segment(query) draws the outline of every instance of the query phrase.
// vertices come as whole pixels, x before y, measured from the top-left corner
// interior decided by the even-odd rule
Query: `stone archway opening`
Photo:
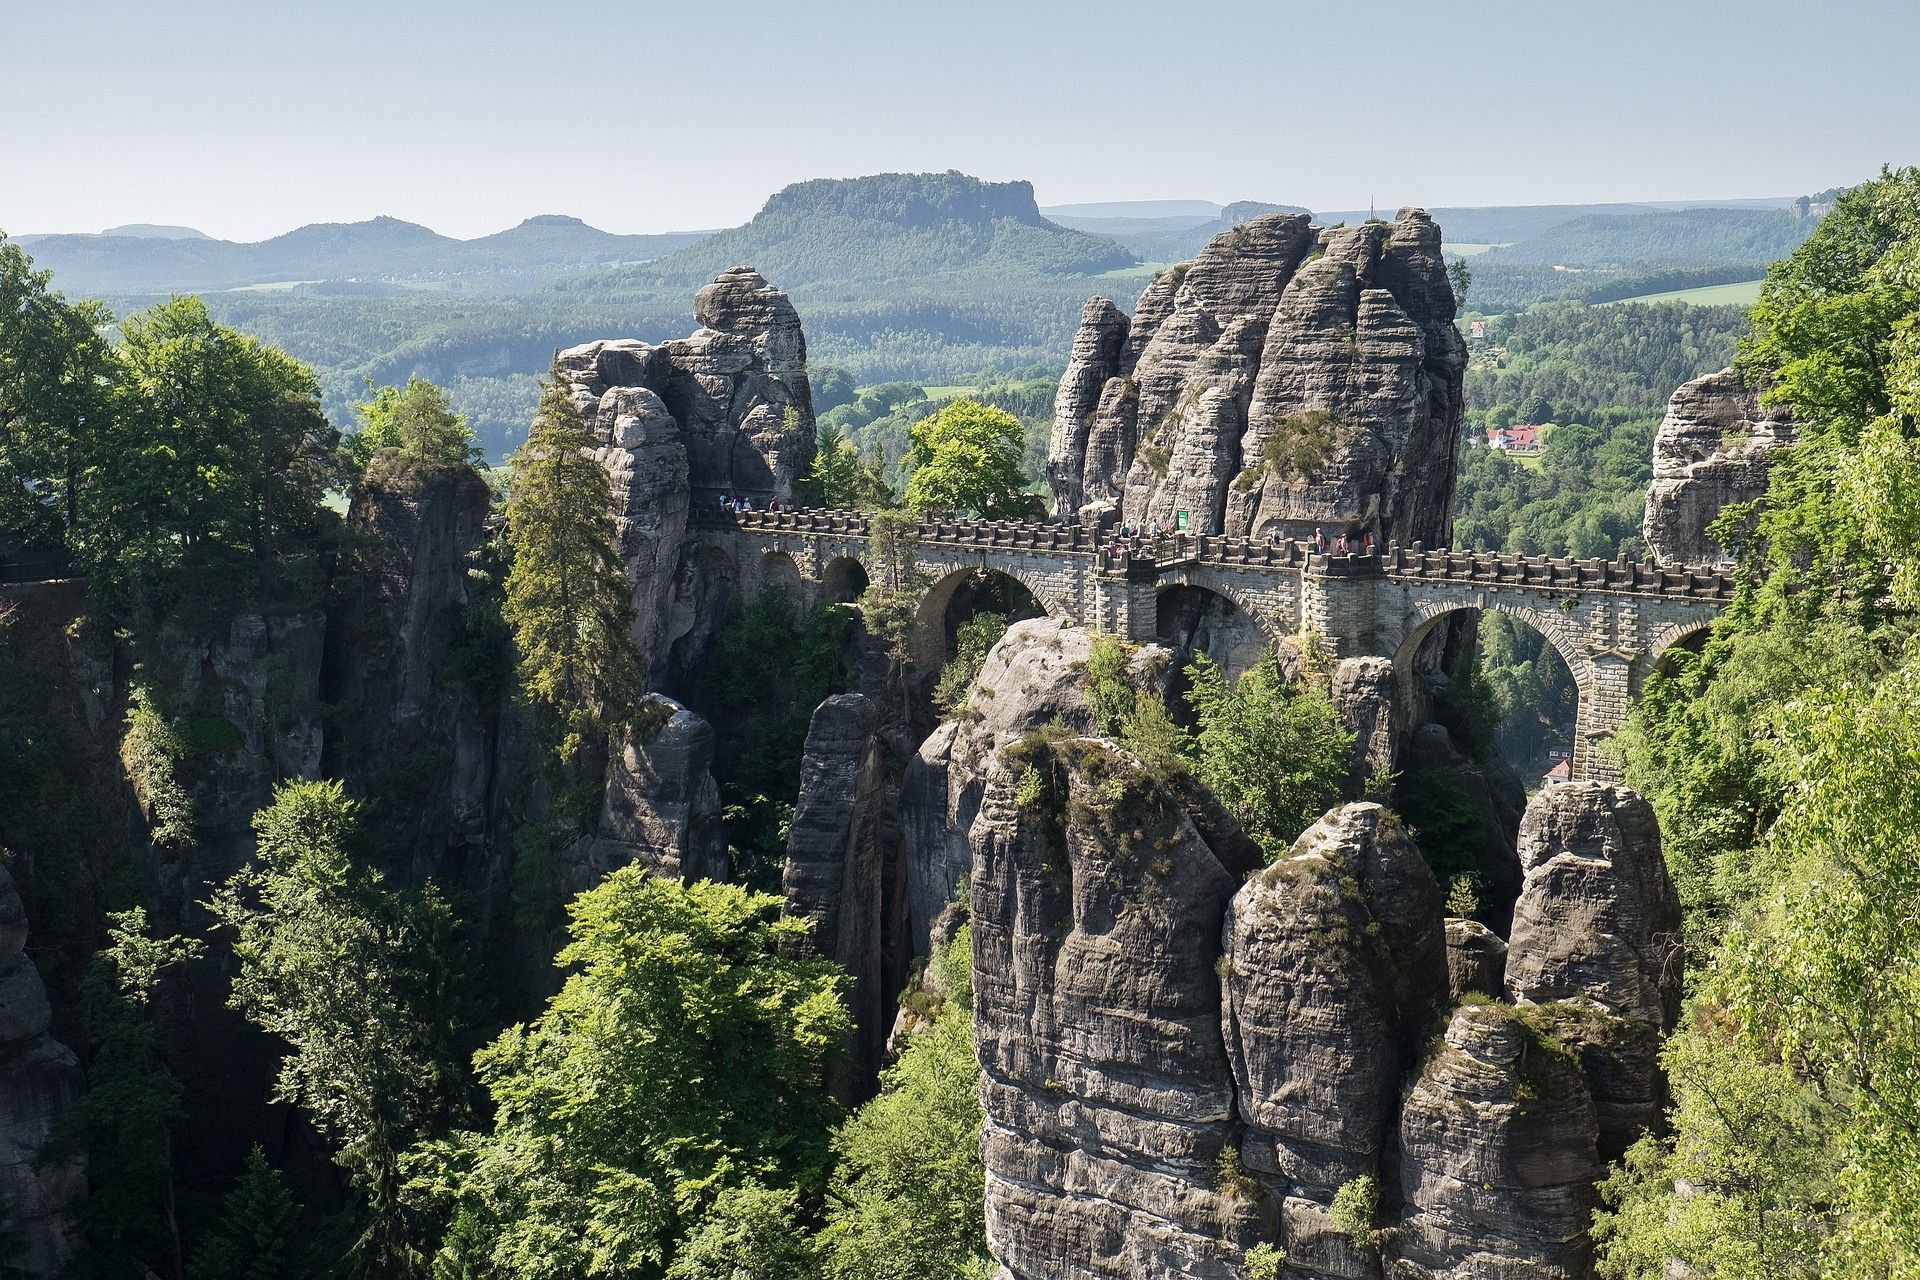
[[[823,602],[849,604],[857,602],[870,584],[869,574],[857,559],[841,555],[829,561],[824,568],[822,576],[821,597]]]
[[[1045,616],[1047,611],[1029,588],[1013,576],[999,570],[973,567],[953,571],[933,584],[918,604],[908,649],[922,679],[931,684],[965,644],[976,649],[984,626],[1003,627],[1022,620]]]
[[[1465,606],[1431,615],[1405,637],[1394,655],[1396,712],[1405,717],[1409,735],[1398,765],[1392,804],[1417,832],[1419,845],[1443,888],[1460,893],[1455,906],[1505,935],[1521,880],[1514,842],[1528,794],[1572,777],[1582,688],[1563,646],[1566,641],[1521,612]],[[1434,634],[1471,616],[1472,646],[1457,646],[1446,669],[1436,671],[1422,661],[1421,650]]]
[[[803,601],[803,577],[798,564],[792,556],[784,551],[772,550],[763,553],[760,558],[758,572],[758,588],[759,592],[778,591],[797,607]]]
[[[1680,633],[1662,646],[1653,657],[1650,669],[1665,677],[1671,678],[1700,657],[1711,634],[1711,622]]]
[[[1163,587],[1156,596],[1156,638],[1169,645],[1188,652],[1203,652],[1220,667],[1230,684],[1262,660],[1276,644],[1252,615],[1225,595],[1203,586],[1180,584]]]

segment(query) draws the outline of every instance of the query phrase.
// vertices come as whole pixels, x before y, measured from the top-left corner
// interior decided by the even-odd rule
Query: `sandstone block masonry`
[[[1703,631],[1733,597],[1733,577],[1723,568],[1677,568],[1641,563],[1468,553],[1393,545],[1365,555],[1324,555],[1304,544],[1207,536],[1118,541],[1088,526],[1014,522],[933,520],[922,526],[915,556],[926,583],[911,650],[924,666],[944,660],[942,615],[955,587],[974,573],[1000,572],[1023,583],[1046,614],[1138,643],[1157,638],[1161,598],[1177,587],[1210,593],[1245,615],[1276,645],[1310,633],[1333,656],[1392,659],[1402,696],[1412,697],[1414,657],[1438,625],[1464,611],[1493,610],[1514,616],[1542,634],[1566,663],[1580,693],[1573,776],[1611,778],[1598,746],[1621,726],[1642,681],[1671,646]],[[736,513],[707,509],[695,512],[688,536],[750,595],[766,584],[782,582],[808,600],[853,598],[846,584],[866,581],[872,558],[864,514],[826,511]]]

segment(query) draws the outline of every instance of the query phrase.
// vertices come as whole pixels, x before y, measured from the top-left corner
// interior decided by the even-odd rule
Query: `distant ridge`
[[[267,240],[248,244],[214,239],[188,228],[151,228],[139,223],[100,234],[63,234],[22,237],[39,267],[54,270],[60,288],[69,294],[138,295],[179,291],[214,291],[256,284],[301,281],[459,282],[479,288],[524,288],[558,276],[661,257],[702,239],[706,231],[624,236],[601,231],[570,215],[544,214],[501,232],[467,241],[447,237],[418,224],[387,216],[356,222],[309,224]]]
[[[104,230],[100,235],[134,238],[173,240],[205,240],[213,238],[198,230],[190,227],[147,223],[130,223]]]
[[[703,283],[732,266],[748,262],[786,289],[827,282],[914,280],[940,275],[1062,277],[1095,274],[1134,265],[1136,257],[1114,241],[1056,224],[1041,215],[1028,181],[988,182],[950,170],[939,174],[883,174],[847,179],[819,179],[793,184],[774,194],[748,224],[713,236],[654,263],[566,284],[560,288],[628,293],[679,289]]]

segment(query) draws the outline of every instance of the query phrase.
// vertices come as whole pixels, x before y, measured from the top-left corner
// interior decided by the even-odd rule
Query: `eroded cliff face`
[[[1012,1277],[1234,1277],[1238,1256],[1266,1233],[1272,1212],[1252,1188],[1220,1171],[1234,1140],[1234,1093],[1220,1022],[1218,923],[1246,866],[1222,863],[1182,804],[1146,777],[1136,761],[1107,742],[1068,738],[995,756],[972,837],[975,859],[972,880],[975,1014],[982,1075],[988,1244]]]
[[[693,313],[701,328],[690,337],[655,345],[629,339],[593,342],[559,353],[558,368],[594,435],[615,490],[618,546],[633,590],[634,636],[656,689],[689,670],[731,602],[730,578],[684,543],[689,506],[715,504],[723,494],[750,499],[761,509],[772,499],[791,502],[794,482],[808,471],[815,449],[815,426],[801,322],[788,297],[749,267],[735,267],[697,292]]]
[[[1680,386],[1673,394],[1654,442],[1653,474],[1643,522],[1643,535],[1656,561],[1673,565],[1701,565],[1728,562],[1731,553],[1706,533],[1725,506],[1764,498],[1772,453],[1797,441],[1797,430],[1785,409],[1761,405],[1758,392],[1734,369],[1724,369]]]
[[[989,1243],[1004,1280],[1068,1277],[1234,1277],[1259,1244],[1281,1247],[1297,1280],[1460,1280],[1491,1275],[1591,1276],[1590,1218],[1605,1161],[1657,1120],[1663,1086],[1651,1048],[1674,1016],[1677,918],[1648,805],[1621,788],[1577,783],[1537,795],[1525,816],[1512,944],[1481,922],[1443,919],[1442,894],[1410,831],[1385,807],[1357,802],[1332,810],[1271,867],[1191,783],[1150,775],[1122,747],[1096,736],[1071,678],[1089,637],[1039,621],[1012,628],[982,668],[991,710],[931,741],[950,762],[960,742],[982,784],[972,804],[929,803],[917,820],[942,840],[907,839],[915,857],[963,835],[970,876],[977,1045],[982,1064]],[[1370,1237],[1358,1239],[1332,1208],[1342,1188],[1363,1177],[1380,1189]],[[1373,673],[1356,668],[1345,684],[1363,706]]]
[[[74,1054],[49,1034],[51,1012],[41,974],[25,950],[29,929],[22,901],[7,867],[0,862],[0,1235],[9,1247],[5,1257],[9,1267],[28,1277],[58,1276],[72,1254],[73,1236],[69,1213],[85,1190],[84,1163],[73,1156],[42,1159],[42,1151],[62,1115],[82,1091],[82,1073]]]
[[[787,914],[808,920],[812,930],[804,945],[812,954],[838,963],[854,978],[850,998],[856,1028],[851,1076],[836,1083],[844,1100],[864,1096],[878,1075],[913,951],[908,938],[908,870],[899,818],[898,775],[883,730],[881,706],[863,693],[828,697],[814,712],[809,727],[782,882]]]
[[[1453,323],[1455,302],[1440,249],[1440,230],[1422,209],[1403,209],[1394,221],[1320,230],[1303,214],[1261,216],[1214,238],[1193,261],[1162,272],[1142,294],[1131,321],[1103,298],[1089,302],[1057,397],[1048,476],[1059,512],[1112,508],[1134,523],[1172,527],[1183,509],[1193,532],[1309,537],[1315,527],[1369,528],[1380,538],[1440,545],[1447,541],[1466,352]]]

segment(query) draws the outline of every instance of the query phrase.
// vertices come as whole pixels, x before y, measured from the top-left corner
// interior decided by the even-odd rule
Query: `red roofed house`
[[[1533,424],[1515,424],[1505,429],[1490,428],[1487,433],[1489,447],[1518,454],[1536,454],[1542,451],[1541,427]]]

